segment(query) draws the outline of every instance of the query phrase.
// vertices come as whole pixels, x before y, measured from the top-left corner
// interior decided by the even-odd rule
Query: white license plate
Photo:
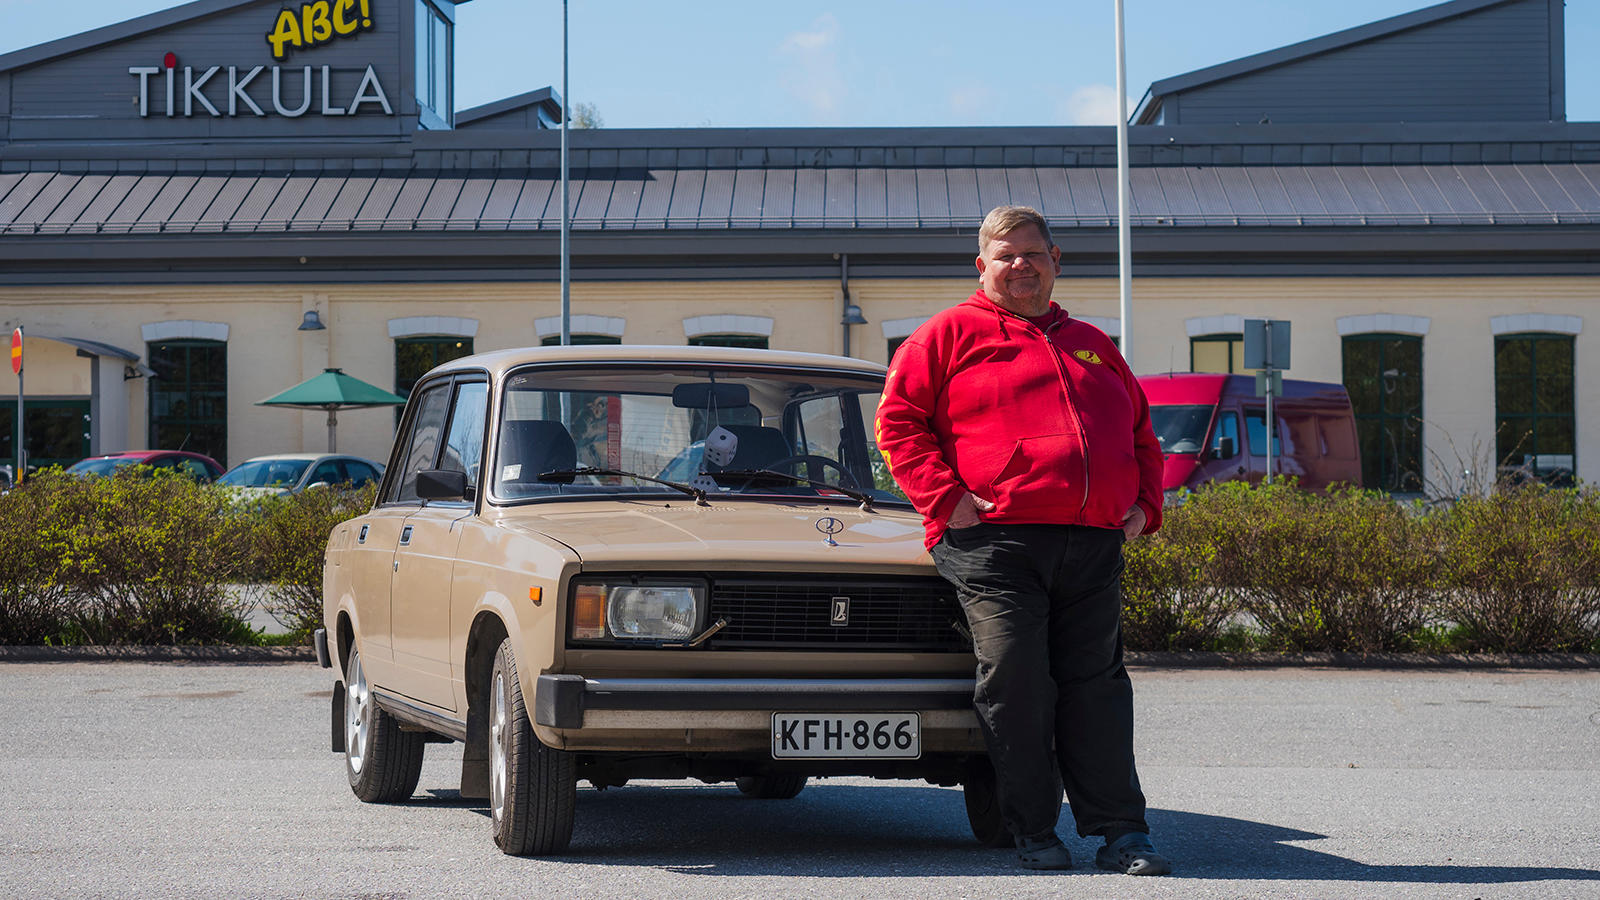
[[[780,758],[920,758],[920,716],[913,712],[885,713],[850,713],[800,712],[796,713],[774,713],[772,719],[772,757]]]

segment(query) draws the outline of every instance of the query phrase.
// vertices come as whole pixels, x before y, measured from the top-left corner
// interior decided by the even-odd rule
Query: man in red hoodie
[[[1063,785],[1081,836],[1104,836],[1096,865],[1132,874],[1166,874],[1171,864],[1152,847],[1134,760],[1132,687],[1123,665],[1120,627],[1122,543],[1160,527],[1162,458],[1142,390],[1112,340],[1092,326],[1072,318],[1050,299],[1061,257],[1042,215],[1026,206],[991,210],[979,230],[979,290],[962,303],[937,314],[907,339],[894,356],[876,422],[877,443],[897,481],[924,517],[927,545],[941,574],[958,587],[979,659],[974,703],[995,769],[998,807],[1015,838],[1021,866],[1042,869],[1070,868],[1072,857],[1055,832]]]

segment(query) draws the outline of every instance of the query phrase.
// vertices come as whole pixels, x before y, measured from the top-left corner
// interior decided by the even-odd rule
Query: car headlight
[[[609,640],[624,641],[684,641],[694,636],[705,604],[706,587],[702,584],[631,580],[625,583],[589,582],[577,584],[574,588],[571,635],[574,640],[589,641]]]

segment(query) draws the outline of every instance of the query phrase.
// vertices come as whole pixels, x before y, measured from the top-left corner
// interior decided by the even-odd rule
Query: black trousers
[[[948,531],[931,553],[940,573],[957,587],[972,633],[978,662],[974,703],[996,773],[999,809],[1014,834],[1032,838],[1053,831],[1060,811],[1059,772],[1080,836],[1149,830],[1132,748],[1133,688],[1124,667],[1120,626],[1123,535],[1119,530],[1078,526],[982,524]]]

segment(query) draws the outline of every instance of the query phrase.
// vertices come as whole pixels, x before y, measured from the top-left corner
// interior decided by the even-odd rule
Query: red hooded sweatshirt
[[[927,547],[938,544],[958,498],[968,491],[994,503],[995,509],[979,516],[987,522],[1068,524],[1118,529],[1135,501],[1147,514],[1146,534],[1161,527],[1163,455],[1152,431],[1145,394],[1111,339],[1095,327],[1071,318],[1052,301],[1042,326],[997,306],[980,289],[963,303],[939,313],[916,330],[895,353],[876,417],[876,441],[893,475],[925,520]]]

